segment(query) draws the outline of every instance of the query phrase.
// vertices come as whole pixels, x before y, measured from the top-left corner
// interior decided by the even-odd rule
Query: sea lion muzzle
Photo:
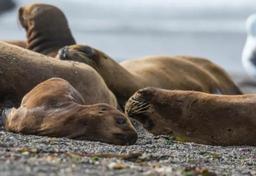
[[[151,106],[150,101],[152,97],[150,89],[152,88],[148,88],[146,89],[142,89],[138,91],[130,98],[126,104],[125,109],[125,113],[130,117],[137,120],[142,123],[145,128],[149,130],[153,128],[154,126],[154,124],[152,120],[148,114],[151,114]]]
[[[125,134],[117,133],[113,135],[118,139],[120,139],[120,141],[123,141],[121,142],[127,145],[134,145],[132,144],[136,143],[138,137],[137,133]]]
[[[58,58],[62,60],[68,60],[68,47],[67,46],[62,48],[58,51],[57,58]]]

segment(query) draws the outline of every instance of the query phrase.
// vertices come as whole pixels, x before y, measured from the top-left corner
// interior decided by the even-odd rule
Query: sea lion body
[[[165,89],[196,90],[210,93],[225,94],[241,94],[241,91],[224,71],[216,65],[205,59],[191,57],[175,56],[177,57],[161,56],[145,57],[145,58],[129,60],[122,62],[119,64],[102,52],[96,49],[83,45],[74,45],[61,49],[57,57],[63,60],[72,60],[85,63],[93,67],[103,78],[108,86],[116,96],[121,106],[124,106],[125,103],[132,94],[141,88],[148,87],[157,87]]]
[[[167,90],[152,88],[146,88],[138,91],[130,98],[125,107],[125,111],[129,116],[138,120],[143,123],[144,127],[154,134],[156,135],[165,134],[173,135],[183,140],[205,144],[229,146],[230,145],[256,145],[256,112],[254,107],[256,106],[256,95],[252,94],[244,95],[216,95],[193,91]]]
[[[109,104],[115,107],[117,106],[116,98],[106,85],[104,81],[98,73],[92,68],[84,64],[73,62],[60,61],[34,52],[1,42],[0,43],[0,86],[1,84],[0,91],[1,101],[8,100],[12,99],[17,106],[19,104],[23,96],[39,83],[48,79],[52,77],[58,77],[62,78],[66,80],[79,91],[86,102],[86,104],[105,103]]]
[[[135,143],[137,138],[136,131],[127,117],[112,106],[104,104],[85,105],[86,101],[79,92],[66,81],[59,78],[52,78],[39,84],[28,93],[24,97],[19,108],[17,109],[13,108],[7,115],[4,121],[4,126],[6,130],[18,133],[38,135],[42,136],[61,137],[66,137],[74,139],[86,140],[87,139],[122,145]]]
[[[75,44],[75,40],[73,37],[66,18],[63,12],[58,8],[54,6],[46,4],[38,4],[37,3],[33,4],[24,6],[19,9],[19,20],[22,26],[26,31],[27,35],[27,39],[26,48],[46,55],[55,57],[59,49],[67,45]],[[20,44],[19,42],[15,44]]]

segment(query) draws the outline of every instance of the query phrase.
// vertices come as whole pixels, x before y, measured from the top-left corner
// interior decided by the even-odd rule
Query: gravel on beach
[[[37,175],[124,175],[177,175],[188,176],[201,175],[205,176],[222,175],[256,175],[256,147],[251,146],[231,147],[212,146],[174,141],[171,137],[165,136],[154,136],[147,132],[138,122],[134,122],[139,135],[139,139],[135,145],[127,146],[119,146],[106,144],[98,142],[80,141],[63,138],[52,138],[29,135],[23,135],[0,131],[0,176]]]

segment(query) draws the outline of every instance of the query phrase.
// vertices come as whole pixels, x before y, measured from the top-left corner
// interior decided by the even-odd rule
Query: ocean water
[[[208,58],[220,65],[230,72],[243,73],[244,71],[241,62],[241,54],[246,38],[245,25],[245,21],[248,16],[256,11],[256,7],[255,0],[217,0],[213,1],[203,0],[107,0],[46,0],[42,1],[24,0],[17,0],[18,6],[35,2],[49,3],[57,6],[63,10],[67,17],[73,33],[78,43],[88,44],[102,50],[118,61],[152,55],[190,55]],[[0,39],[25,39],[25,33],[17,21],[17,9],[14,10],[1,16],[0,17]]]

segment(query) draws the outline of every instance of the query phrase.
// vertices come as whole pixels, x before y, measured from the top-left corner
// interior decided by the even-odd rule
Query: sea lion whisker
[[[141,111],[139,112],[144,111],[145,111],[149,109],[150,107],[150,105],[142,107],[136,107],[136,106],[130,109],[133,111]]]
[[[144,106],[137,106],[137,104],[129,104],[129,106],[126,106],[126,111],[129,115],[132,114],[138,114],[146,112],[151,108],[151,105],[149,104],[144,104]]]

